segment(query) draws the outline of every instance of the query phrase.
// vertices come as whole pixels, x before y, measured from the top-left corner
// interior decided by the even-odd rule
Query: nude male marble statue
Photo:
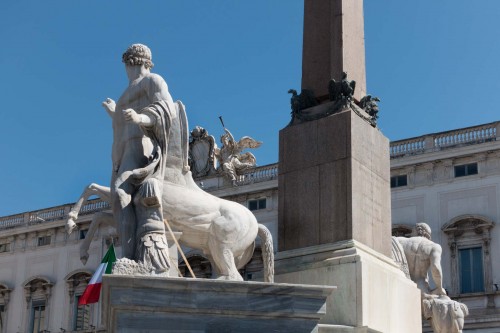
[[[102,104],[112,119],[113,133],[111,187],[111,206],[121,240],[123,257],[134,259],[153,265],[158,272],[166,271],[169,266],[161,199],[165,166],[165,158],[161,151],[166,149],[164,120],[171,116],[170,110],[175,108],[166,83],[161,76],[149,72],[153,66],[151,52],[147,46],[140,44],[132,44],[121,57],[129,80],[128,86],[116,103],[108,97]],[[142,112],[139,115],[135,110]],[[148,135],[148,131],[153,133]]]
[[[431,228],[424,222],[416,224],[416,230],[417,236],[408,238],[402,237],[392,237],[393,247],[393,259],[400,264],[401,270],[406,274],[409,272],[410,279],[415,282],[421,291],[422,310],[422,314],[425,319],[429,320],[435,333],[461,333],[464,326],[464,319],[468,314],[468,310],[465,304],[455,301],[449,298],[442,285],[442,277],[441,258],[442,250],[439,244],[432,242],[431,237]],[[436,287],[431,289],[428,279],[428,274],[429,270]]]
[[[431,229],[426,223],[417,223],[416,228],[418,236],[409,238],[401,237],[396,237],[403,248],[405,253],[411,278],[423,292],[439,295],[447,295],[442,286],[442,279],[441,256],[442,250],[440,245],[431,241]],[[429,268],[436,287],[433,291],[429,286],[428,279],[428,274]]]
[[[134,44],[128,48],[123,57],[129,81],[129,85],[118,101],[107,99],[102,104],[112,118],[114,135],[112,158],[113,164],[110,188],[93,184],[89,185],[68,215],[67,228],[68,234],[74,229],[80,208],[90,195],[97,195],[111,204],[113,214],[104,212],[95,215],[80,251],[81,260],[85,262],[88,257],[88,246],[93,233],[99,224],[116,226],[119,234],[124,258],[134,260],[146,267],[151,267],[151,274],[161,274],[168,270],[168,250],[165,234],[164,221],[168,221],[172,228],[181,233],[179,242],[191,248],[201,250],[212,262],[219,279],[232,280],[243,280],[238,270],[244,267],[252,257],[257,235],[262,239],[262,252],[264,264],[264,281],[273,282],[274,266],[272,236],[268,229],[257,221],[254,215],[243,205],[213,196],[199,188],[194,181],[189,166],[189,135],[187,118],[184,106],[180,101],[173,102],[165,82],[160,76],[149,72],[152,66],[150,49],[141,44]]]

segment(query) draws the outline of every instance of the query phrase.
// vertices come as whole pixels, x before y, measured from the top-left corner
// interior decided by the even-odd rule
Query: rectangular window
[[[88,229],[83,229],[85,230],[80,230],[79,233],[79,238],[80,240],[85,239],[86,235],[87,235]]]
[[[39,246],[43,246],[48,245],[51,243],[51,237],[50,235],[48,236],[38,237],[38,241],[37,245]]]
[[[43,302],[33,302],[33,304],[31,308],[31,317],[30,315],[31,323],[29,333],[38,333],[44,330],[45,328],[45,302],[41,301]]]
[[[4,244],[0,244],[0,253],[5,252],[9,252],[10,250],[10,244],[8,243]]]
[[[460,278],[460,292],[463,293],[484,292],[484,277],[483,266],[482,247],[476,247],[474,248],[460,249],[459,252]]]
[[[248,209],[252,211],[263,209],[267,208],[266,207],[267,201],[268,200],[265,198],[260,199],[248,200]]]
[[[391,177],[391,188],[401,187],[403,186],[407,186],[407,175],[398,175],[400,176],[395,176]]]
[[[0,332],[3,332],[4,328],[5,313],[5,309],[4,305],[0,305]]]
[[[471,164],[458,165],[454,167],[455,177],[461,177],[478,174],[478,167],[477,163],[469,163]]]
[[[90,328],[90,312],[91,314],[90,306],[89,304],[85,305],[78,305],[80,294],[79,296],[75,296],[74,307],[74,326],[73,330],[77,331],[80,330],[85,330]]]

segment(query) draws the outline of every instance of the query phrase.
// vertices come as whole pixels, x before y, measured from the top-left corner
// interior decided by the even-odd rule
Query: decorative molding
[[[458,250],[461,246],[469,246],[475,244],[480,245],[483,250],[483,260],[484,280],[485,292],[493,292],[493,287],[491,257],[491,229],[496,225],[493,221],[487,217],[479,215],[468,214],[458,216],[452,219],[442,227],[442,231],[448,236],[448,245],[450,249],[451,263],[451,276],[452,292],[455,296],[459,294],[459,259],[457,254]]]

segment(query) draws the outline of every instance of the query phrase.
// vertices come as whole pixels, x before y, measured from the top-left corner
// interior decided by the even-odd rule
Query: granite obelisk
[[[359,103],[366,93],[363,12],[363,0],[305,0],[302,89],[300,96],[292,89],[292,122],[280,131],[279,178],[278,252],[275,258],[275,280],[279,282],[338,286],[337,292],[328,298],[326,316],[321,320],[319,333],[377,333],[421,333],[420,293],[415,284],[407,278],[391,258],[391,223],[389,141],[364,115]],[[331,78],[335,88],[339,82],[347,88],[340,93],[332,89]],[[343,76],[344,71],[356,84],[352,95],[353,84]]]
[[[279,180],[279,250],[287,250],[354,239],[390,257],[390,236],[391,214],[390,207],[389,140],[350,109],[327,117],[290,126],[280,131]],[[357,81],[353,99],[359,100],[366,92],[363,14],[363,0],[305,0],[302,82],[302,89],[311,89],[320,100],[328,93],[328,84],[331,77],[340,82],[342,72],[347,72],[350,79]]]
[[[347,72],[350,79],[356,81],[356,89],[353,96],[359,101],[366,93],[365,56],[363,10],[363,2],[356,0],[333,1],[327,0],[306,0],[304,8],[303,54],[302,65],[302,89],[308,89],[313,91],[317,97],[327,96],[327,82],[332,78],[340,81],[343,70]]]

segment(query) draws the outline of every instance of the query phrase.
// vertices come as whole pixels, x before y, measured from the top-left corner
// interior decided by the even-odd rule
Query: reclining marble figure
[[[425,223],[416,223],[416,230],[417,236],[408,238],[404,237],[393,237],[393,259],[399,263],[404,273],[407,266],[411,280],[415,282],[421,291],[422,305],[422,313],[425,319],[429,320],[435,333],[461,333],[464,325],[464,319],[468,314],[468,310],[465,304],[454,301],[449,298],[442,285],[442,277],[441,258],[442,250],[439,244],[432,242],[431,237],[431,228]],[[428,278],[429,270],[435,285],[435,289],[431,289]],[[401,248],[405,254],[403,259],[401,255]]]
[[[265,281],[272,281],[274,272],[272,237],[265,225],[258,224],[254,215],[245,207],[237,203],[221,199],[204,192],[194,182],[188,164],[189,139],[187,118],[184,106],[180,101],[174,102],[162,77],[149,71],[153,66],[151,52],[144,44],[134,44],[129,47],[122,57],[130,84],[116,103],[109,97],[102,104],[112,119],[113,131],[112,166],[111,184],[109,188],[91,184],[69,214],[67,226],[68,233],[72,231],[82,203],[92,194],[97,194],[111,204],[112,214],[97,214],[90,229],[96,230],[95,223],[115,224],[119,234],[123,257],[136,261],[149,268],[152,274],[163,274],[169,267],[168,248],[165,233],[164,218],[176,230],[182,232],[179,241],[189,247],[203,251],[211,261],[220,279],[243,280],[238,271],[252,258],[256,236],[262,237]],[[90,231],[87,237],[92,238]]]

